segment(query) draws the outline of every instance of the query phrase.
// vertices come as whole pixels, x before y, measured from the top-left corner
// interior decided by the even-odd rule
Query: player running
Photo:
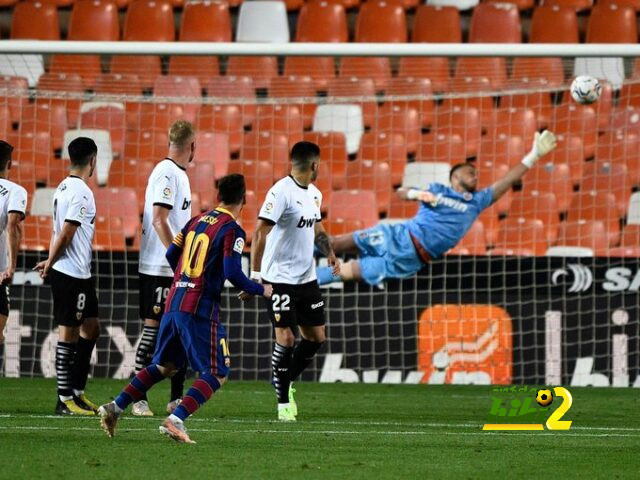
[[[331,267],[318,268],[318,280],[321,285],[337,281],[363,280],[371,285],[377,285],[387,278],[405,278],[418,272],[426,263],[441,256],[456,245],[465,234],[483,210],[503,196],[538,160],[556,147],[556,136],[546,129],[542,134],[536,133],[531,151],[501,179],[486,189],[476,191],[477,173],[473,163],[462,163],[454,166],[450,172],[451,187],[440,184],[430,184],[425,191],[415,188],[398,190],[401,198],[420,202],[419,211],[413,219],[396,225],[379,224],[371,228],[340,236],[332,239],[333,248],[339,253],[354,253],[360,255],[359,259],[350,261],[342,267],[339,275],[333,273]]]
[[[9,286],[16,269],[18,251],[22,236],[22,223],[24,219],[27,202],[27,191],[19,185],[8,180],[10,168],[11,170],[13,146],[4,141],[0,140],[0,345],[4,344],[4,333],[9,313]]]
[[[321,222],[320,208],[323,194],[311,183],[317,178],[321,151],[318,146],[310,142],[297,142],[291,150],[292,169],[290,175],[278,181],[268,192],[260,211],[253,242],[251,264],[253,278],[273,285],[273,294],[267,307],[275,332],[275,342],[272,356],[273,382],[278,402],[278,419],[282,421],[296,421],[297,409],[291,384],[310,363],[326,339],[325,334],[324,302],[316,279],[314,245],[328,258],[333,274],[339,274],[340,267]],[[294,349],[295,335],[298,329],[302,338]]]
[[[48,279],[52,292],[54,319],[59,328],[59,336],[56,348],[56,368],[58,397],[55,414],[94,415],[98,407],[86,397],[84,392],[90,368],[90,359],[99,334],[98,301],[91,275],[92,243],[95,227],[96,208],[93,193],[86,183],[93,174],[97,156],[97,146],[91,138],[79,137],[70,142],[68,148],[71,166],[70,175],[59,184],[53,199],[53,233],[50,244],[48,258],[35,266],[41,277]]]
[[[142,398],[151,387],[165,378],[174,374],[186,361],[199,375],[175,411],[166,418],[160,428],[162,433],[179,442],[194,443],[188,436],[183,422],[209,399],[221,386],[228,376],[230,363],[226,331],[220,320],[221,293],[226,278],[234,285],[251,295],[271,296],[272,288],[249,280],[242,272],[241,260],[246,234],[236,222],[244,204],[245,194],[244,176],[233,173],[220,179],[218,187],[220,205],[216,209],[192,218],[173,241],[165,255],[175,273],[172,286],[166,301],[166,311],[161,320],[156,352],[150,365],[138,372],[135,377],[113,401],[100,407],[101,425],[109,436],[113,437],[118,419],[128,405]]]
[[[191,190],[186,168],[193,159],[195,147],[195,135],[192,125],[184,120],[178,120],[169,129],[169,149],[168,156],[157,164],[149,177],[146,190],[139,264],[139,294],[140,316],[144,323],[142,335],[136,354],[135,369],[136,373],[149,364],[153,356],[160,320],[165,309],[165,301],[172,283],[173,273],[165,257],[166,251],[174,237],[191,217]],[[172,413],[182,396],[185,376],[185,370],[180,370],[171,378],[171,391],[167,412]],[[153,416],[145,395],[132,406],[132,414],[139,416]]]

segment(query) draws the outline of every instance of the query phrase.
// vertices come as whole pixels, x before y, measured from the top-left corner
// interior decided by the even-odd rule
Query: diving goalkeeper
[[[358,253],[359,258],[343,264],[339,276],[334,276],[330,267],[317,268],[318,281],[320,285],[338,281],[363,280],[371,285],[377,285],[387,278],[405,278],[418,272],[424,264],[443,255],[459,242],[483,210],[503,196],[538,160],[556,147],[556,136],[551,132],[546,130],[535,135],[531,151],[501,179],[486,189],[476,191],[478,178],[475,166],[471,163],[459,163],[450,169],[450,186],[434,183],[423,190],[416,188],[402,188],[397,191],[401,198],[420,202],[419,210],[415,217],[405,222],[393,225],[379,224],[371,228],[331,238],[335,253]]]

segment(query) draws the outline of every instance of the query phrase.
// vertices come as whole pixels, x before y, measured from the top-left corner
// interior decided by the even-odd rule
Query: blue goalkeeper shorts
[[[359,263],[362,279],[370,285],[377,285],[387,278],[405,278],[415,274],[424,266],[417,253],[405,224],[379,224],[371,228],[354,232],[353,237],[356,245],[360,251]]]

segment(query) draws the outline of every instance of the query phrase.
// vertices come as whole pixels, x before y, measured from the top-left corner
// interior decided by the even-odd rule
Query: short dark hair
[[[97,155],[97,146],[93,139],[86,137],[79,137],[71,141],[68,147],[69,156],[72,166],[83,167],[89,164],[92,156]]]
[[[463,162],[455,165],[451,168],[449,175],[449,180],[451,180],[454,173],[461,168],[468,166],[469,166],[475,169],[476,168],[474,164],[470,162]]]
[[[242,203],[244,200],[246,189],[245,180],[243,174],[233,173],[235,174],[230,174],[223,177],[218,181],[218,201],[228,205],[236,205]]]
[[[11,155],[14,149],[12,145],[7,142],[3,140],[0,140],[0,171],[4,171],[8,164],[11,159]]]
[[[312,162],[320,156],[320,150],[319,146],[312,142],[304,141],[300,141],[294,145],[291,151],[291,161],[294,166],[300,168],[307,169],[311,166]]]

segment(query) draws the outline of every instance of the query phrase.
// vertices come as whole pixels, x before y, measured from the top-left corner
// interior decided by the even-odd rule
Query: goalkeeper
[[[547,129],[540,134],[536,132],[531,151],[501,179],[486,189],[476,191],[478,178],[475,166],[471,163],[461,163],[453,166],[450,172],[450,186],[433,183],[423,190],[415,188],[402,188],[397,192],[401,198],[420,202],[419,210],[415,217],[405,222],[393,225],[379,224],[371,228],[331,238],[335,253],[355,253],[360,258],[343,264],[339,275],[333,275],[331,267],[317,268],[318,283],[322,285],[337,281],[363,280],[371,285],[377,285],[387,278],[405,278],[418,272],[424,264],[443,255],[460,241],[481,212],[510,190],[537,161],[556,147],[556,136]]]

